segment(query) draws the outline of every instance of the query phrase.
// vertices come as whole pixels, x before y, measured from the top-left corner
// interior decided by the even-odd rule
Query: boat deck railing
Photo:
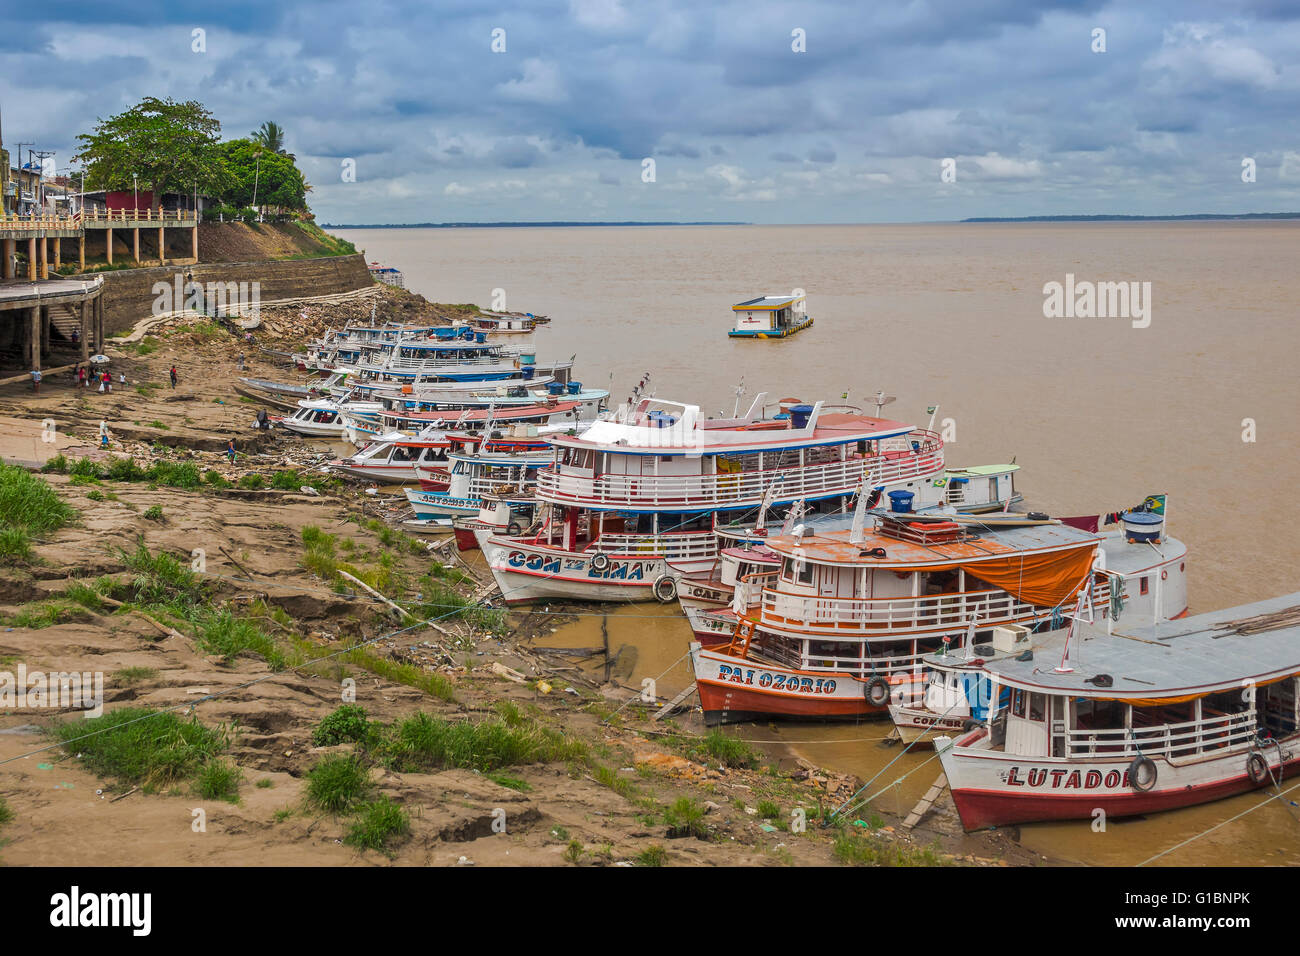
[[[555,503],[610,507],[740,507],[760,503],[773,485],[780,500],[826,497],[854,492],[869,468],[873,472],[875,484],[893,483],[927,477],[944,468],[942,447],[932,450],[908,451],[886,456],[855,457],[819,464],[796,466],[771,470],[683,476],[657,476],[604,474],[594,478],[557,472],[553,468],[543,471],[539,479],[540,496]]]
[[[883,632],[928,631],[965,628],[974,619],[981,628],[1021,620],[1034,614],[1035,606],[999,589],[945,593],[915,597],[857,599],[802,595],[767,587],[763,590],[760,622],[764,627],[833,638],[854,637],[863,638]]]
[[[1070,729],[1066,731],[1066,756],[1070,758],[1135,756],[1140,753],[1148,757],[1160,755],[1171,759],[1186,758],[1223,749],[1244,748],[1256,734],[1257,720],[1252,708],[1240,713],[1213,716],[1191,721],[1147,727],[1107,729]]]

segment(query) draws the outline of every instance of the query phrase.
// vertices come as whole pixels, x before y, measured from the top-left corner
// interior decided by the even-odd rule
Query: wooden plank
[[[945,774],[941,773],[918,803],[914,807],[905,819],[902,825],[905,829],[913,829],[932,808],[934,803],[948,787],[948,782]]]
[[[651,718],[652,721],[658,721],[681,705],[690,695],[696,692],[696,683],[693,682],[670,701],[661,707]]]

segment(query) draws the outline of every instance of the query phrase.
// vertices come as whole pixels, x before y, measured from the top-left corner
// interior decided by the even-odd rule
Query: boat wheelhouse
[[[532,405],[421,412],[397,410],[387,411],[380,408],[367,408],[364,413],[354,413],[351,408],[344,408],[343,421],[348,434],[355,441],[368,441],[376,434],[398,431],[413,433],[428,427],[451,430],[482,429],[519,423],[540,426],[556,426],[577,431],[580,423],[576,416],[580,405],[574,401],[547,401]]]
[[[993,712],[985,725],[935,742],[963,826],[966,830],[1047,820],[1092,819],[1098,809],[1115,818],[1184,807],[1272,786],[1300,770],[1300,592],[1259,602],[1108,634],[1104,628],[1075,619],[1072,626],[1032,637],[1031,653],[987,661],[982,667],[996,691],[989,696]],[[1004,708],[1000,687],[1010,691]]]
[[[998,625],[1037,626],[1073,607],[1081,591],[1091,604],[1109,601],[1110,587],[1094,580],[1093,568],[1100,537],[1055,521],[1006,517],[1011,526],[950,520],[907,513],[871,512],[875,527],[867,530],[864,516],[856,516],[849,530],[819,531],[815,522],[768,540],[765,546],[781,558],[781,568],[747,576],[736,590],[733,608],[737,622],[726,643],[712,648],[692,643],[692,660],[706,723],[765,717],[858,717],[885,712],[896,685],[921,680],[920,660],[927,654],[984,638]]]
[[[759,395],[745,416],[732,419],[704,419],[697,406],[646,398],[615,418],[598,420],[580,435],[553,437],[554,462],[538,474],[538,499],[549,507],[541,530],[533,536],[497,536],[480,542],[507,603],[559,598],[670,602],[677,597],[673,571],[692,572],[711,568],[718,552],[714,515],[735,517],[766,504],[777,509],[800,500],[832,512],[869,477],[874,488],[905,488],[921,496],[943,469],[943,444],[938,434],[903,423],[863,415],[859,410],[799,404],[773,418],[764,416],[765,395]]]
[[[354,455],[327,463],[333,472],[370,481],[400,483],[420,479],[420,469],[431,469],[446,465],[448,452],[453,448],[453,443],[447,433],[434,429],[428,429],[414,437],[401,432],[387,433]]]
[[[487,334],[528,334],[534,332],[538,326],[550,320],[543,317],[538,317],[528,313],[504,313],[483,311],[471,319],[471,325],[477,331]]]
[[[548,451],[544,454],[521,455],[515,454],[449,454],[450,483],[445,493],[408,489],[405,493],[417,518],[422,519],[441,517],[477,517],[488,496],[504,497],[513,502],[532,502],[538,471],[552,460]]]
[[[326,399],[298,401],[296,410],[289,416],[272,416],[272,421],[287,429],[306,436],[317,437],[342,438],[346,429],[339,408],[334,401]]]
[[[732,305],[734,324],[728,336],[740,338],[784,338],[810,327],[814,320],[807,314],[805,296],[764,295]]]

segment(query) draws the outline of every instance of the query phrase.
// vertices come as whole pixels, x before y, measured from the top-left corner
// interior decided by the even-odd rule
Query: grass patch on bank
[[[76,517],[75,510],[61,498],[45,480],[17,466],[0,464],[0,563],[12,563],[29,560],[33,557],[31,539],[60,529]]]
[[[745,741],[731,736],[716,727],[703,736],[689,740],[682,746],[686,756],[702,762],[712,760],[728,768],[739,769],[755,769],[760,765],[759,753]]]
[[[846,865],[861,866],[906,867],[934,867],[951,865],[951,859],[940,854],[935,844],[924,847],[916,847],[869,836],[860,836],[847,830],[835,838],[833,850],[835,857]]]
[[[194,781],[194,792],[203,799],[223,800],[232,803],[238,802],[238,788],[243,776],[242,771],[230,761],[218,758],[210,760],[201,766]]]
[[[356,808],[355,818],[343,843],[362,849],[371,849],[391,855],[391,846],[410,835],[410,822],[408,812],[385,795],[376,800],[363,803]]]
[[[306,800],[313,807],[324,812],[341,813],[350,810],[367,796],[373,787],[369,769],[357,754],[331,754],[322,758],[307,774]]]
[[[87,769],[100,776],[153,791],[192,777],[206,764],[221,754],[229,744],[229,734],[223,726],[215,729],[202,725],[196,718],[184,719],[173,712],[134,707],[115,710],[97,718],[59,723],[51,731],[68,752],[78,756]]]

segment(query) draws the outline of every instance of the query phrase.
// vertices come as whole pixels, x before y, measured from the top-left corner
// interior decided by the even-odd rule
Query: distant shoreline
[[[397,223],[373,224],[322,224],[320,228],[335,229],[390,229],[413,228],[507,228],[530,227],[599,227],[622,226],[719,226],[752,225],[746,222],[718,221],[693,221],[687,222],[671,221],[501,221],[497,222]]]
[[[1300,219],[1300,212],[1280,212],[1275,213],[1217,214],[1199,214],[1156,216],[1122,215],[1071,215],[1016,217],[974,217],[960,220],[964,223],[1014,223],[1037,222],[1097,222],[1120,221],[1196,221],[1219,220],[1229,221],[1236,220],[1283,220]]]

